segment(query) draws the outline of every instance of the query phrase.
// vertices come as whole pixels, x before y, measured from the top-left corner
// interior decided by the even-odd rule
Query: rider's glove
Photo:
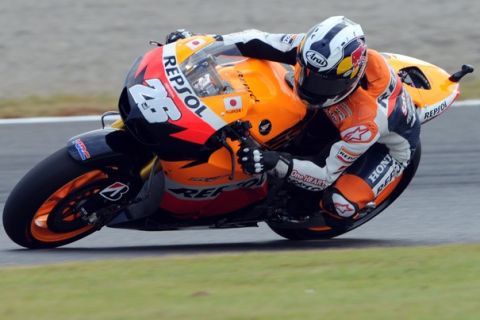
[[[244,172],[250,174],[262,174],[268,171],[279,178],[285,178],[290,174],[292,166],[292,160],[289,154],[272,151],[265,151],[258,148],[242,144],[237,154],[238,158],[238,163],[241,165]]]
[[[179,29],[167,35],[166,40],[166,42],[167,44],[175,42],[181,39],[184,39],[193,36],[193,33],[185,29]]]

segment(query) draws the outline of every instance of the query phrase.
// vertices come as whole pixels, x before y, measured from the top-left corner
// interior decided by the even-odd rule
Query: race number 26
[[[181,113],[174,103],[171,98],[168,97],[168,94],[163,85],[158,79],[149,79],[145,82],[150,86],[147,86],[140,84],[135,85],[129,88],[129,91],[141,112],[145,118],[149,123],[161,123],[170,120],[176,121],[181,118]]]

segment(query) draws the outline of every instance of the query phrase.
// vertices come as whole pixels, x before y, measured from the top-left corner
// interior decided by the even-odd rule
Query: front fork
[[[79,203],[76,208],[84,220],[88,223],[100,228],[114,219],[119,213],[123,212],[126,220],[136,219],[143,216],[152,214],[157,208],[163,193],[164,183],[163,173],[160,167],[158,158],[151,152],[145,148],[125,129],[122,120],[117,120],[110,128],[91,131],[71,138],[68,143],[69,155],[76,161],[86,166],[100,169],[106,173],[108,178],[99,190],[88,199]]]

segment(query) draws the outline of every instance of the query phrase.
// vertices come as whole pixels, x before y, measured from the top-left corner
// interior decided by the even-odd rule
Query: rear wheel
[[[311,226],[304,228],[300,226],[283,226],[280,224],[269,224],[269,227],[276,233],[281,236],[290,240],[316,240],[333,238],[357,228],[372,219],[383,211],[399,197],[407,187],[413,178],[420,162],[421,154],[421,146],[419,142],[410,165],[406,168],[400,181],[392,193],[384,200],[371,212],[365,216],[351,223],[339,224],[333,227],[325,225]]]
[[[78,208],[78,204],[88,199],[103,189],[110,182],[109,175],[105,170],[87,167],[76,162],[69,156],[66,147],[51,155],[36,166],[20,181],[12,191],[6,202],[3,214],[3,225],[8,236],[19,245],[29,248],[49,248],[61,246],[78,240],[92,233],[96,230],[94,226],[83,219]]]

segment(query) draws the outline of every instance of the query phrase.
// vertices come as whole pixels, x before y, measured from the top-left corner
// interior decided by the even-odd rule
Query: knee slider
[[[322,199],[322,208],[331,214],[342,219],[349,219],[353,218],[359,210],[358,206],[354,203],[346,199],[338,190],[334,188],[330,188],[329,190],[325,191],[324,195]]]

